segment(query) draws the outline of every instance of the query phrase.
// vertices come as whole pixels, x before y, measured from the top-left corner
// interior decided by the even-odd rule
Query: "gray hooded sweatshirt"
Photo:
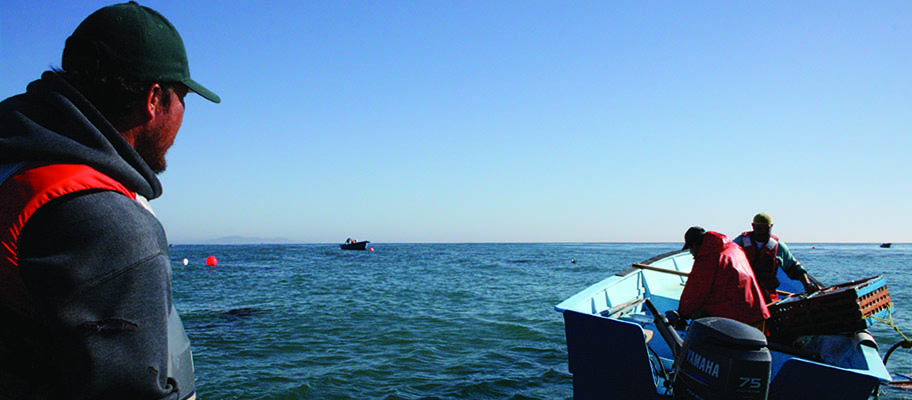
[[[111,190],[87,190],[60,197],[39,208],[23,227],[18,240],[18,269],[37,314],[22,315],[0,300],[0,319],[5,320],[0,333],[0,399],[43,398],[92,399],[185,399],[195,394],[192,359],[189,342],[171,298],[171,272],[166,235],[159,221],[143,204]],[[0,102],[0,169],[12,170],[32,162],[85,164],[112,178],[140,196],[153,199],[161,195],[161,184],[149,167],[93,105],[55,72],[49,71],[27,86],[27,92]]]

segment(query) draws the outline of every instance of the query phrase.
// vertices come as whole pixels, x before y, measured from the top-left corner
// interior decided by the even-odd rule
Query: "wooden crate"
[[[766,325],[772,342],[789,343],[798,336],[809,335],[835,334],[862,330],[874,322],[868,317],[875,316],[882,319],[888,317],[892,305],[884,276],[878,276],[828,287],[812,294],[797,294],[789,296],[769,305],[771,316]]]

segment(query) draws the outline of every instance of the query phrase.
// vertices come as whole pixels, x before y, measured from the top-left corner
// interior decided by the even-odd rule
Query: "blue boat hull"
[[[669,398],[670,391],[666,390],[663,370],[670,371],[673,366],[672,351],[659,335],[652,337],[651,332],[658,332],[650,314],[642,305],[641,299],[649,298],[661,312],[677,309],[678,300],[693,258],[687,253],[673,252],[642,262],[662,270],[678,271],[680,274],[633,268],[619,273],[580,292],[555,307],[564,317],[570,371],[573,376],[574,399],[640,399]],[[797,356],[795,352],[771,351],[772,360],[769,399],[867,399],[880,382],[890,382],[890,377],[873,342],[834,337],[835,343],[845,343],[827,363],[815,361]],[[794,281],[786,279],[780,281],[787,285]]]

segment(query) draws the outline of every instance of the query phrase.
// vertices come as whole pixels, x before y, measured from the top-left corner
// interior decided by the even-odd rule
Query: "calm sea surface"
[[[461,244],[371,244],[372,252],[341,251],[337,245],[176,245],[171,248],[175,301],[185,323],[194,353],[199,398],[203,400],[232,399],[570,399],[572,395],[562,317],[552,307],[576,292],[636,262],[680,247],[679,243]],[[884,274],[895,306],[894,321],[902,332],[912,336],[912,276],[906,272],[912,265],[912,245],[904,243],[882,250],[877,244],[790,243],[794,254],[824,283],[833,284]],[[888,367],[895,373],[912,373],[912,350],[899,349],[890,357]],[[872,326],[882,354],[902,337],[886,324]],[[880,399],[912,398],[912,392],[883,392]],[[208,255],[219,259],[217,268],[204,265]]]

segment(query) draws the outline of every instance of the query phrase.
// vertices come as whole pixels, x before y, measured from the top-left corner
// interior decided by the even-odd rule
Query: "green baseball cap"
[[[188,61],[183,41],[174,26],[158,12],[131,1],[102,8],[87,17],[66,41],[62,59],[62,68],[66,71],[84,71],[95,74],[112,74],[147,82],[181,83],[208,100],[218,104],[221,97],[190,78]]]

